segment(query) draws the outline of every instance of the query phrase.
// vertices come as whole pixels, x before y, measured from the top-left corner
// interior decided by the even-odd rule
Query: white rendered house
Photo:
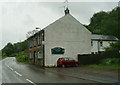
[[[69,9],[67,8],[65,11],[65,15],[56,21],[46,27],[28,39],[29,46],[30,60],[31,61],[35,64],[38,64],[42,66],[56,66],[58,58],[65,57],[69,57],[74,59],[77,60],[78,56],[78,54],[90,54],[91,52],[91,32],[86,28],[77,20],[69,13]],[[39,43],[36,43],[37,42]]]
[[[103,48],[108,47],[110,46],[110,43],[114,43],[119,39],[114,36],[106,35],[104,35],[92,34],[91,43],[91,49],[92,47],[91,52],[93,54],[97,54],[98,52],[102,52],[106,50]]]

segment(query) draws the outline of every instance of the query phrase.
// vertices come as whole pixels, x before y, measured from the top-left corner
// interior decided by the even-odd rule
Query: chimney
[[[65,11],[64,10],[65,14],[65,15],[69,14],[69,9],[67,7]]]

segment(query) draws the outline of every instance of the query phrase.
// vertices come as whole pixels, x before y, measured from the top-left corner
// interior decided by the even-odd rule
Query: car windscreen
[[[69,61],[75,61],[73,59],[69,59]]]
[[[67,61],[70,60],[66,58],[63,60]]]

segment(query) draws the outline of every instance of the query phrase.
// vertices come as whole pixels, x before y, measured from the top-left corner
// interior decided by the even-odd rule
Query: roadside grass
[[[100,65],[92,64],[94,65],[87,65],[87,67],[99,68],[104,69],[109,69],[116,70],[120,70],[120,66],[116,64],[117,65],[113,64],[115,65],[102,65],[98,64]]]
[[[2,56],[0,56],[0,60],[2,60]]]
[[[108,69],[119,70],[120,70],[120,58],[105,58],[107,59],[102,59],[99,64],[86,65],[86,66],[96,68]]]
[[[4,57],[0,56],[0,60],[2,60],[6,58],[7,57]]]

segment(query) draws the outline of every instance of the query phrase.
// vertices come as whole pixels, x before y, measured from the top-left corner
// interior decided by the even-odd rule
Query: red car
[[[57,62],[57,66],[60,67],[73,66],[78,66],[79,64],[79,62],[71,58],[59,58]]]

